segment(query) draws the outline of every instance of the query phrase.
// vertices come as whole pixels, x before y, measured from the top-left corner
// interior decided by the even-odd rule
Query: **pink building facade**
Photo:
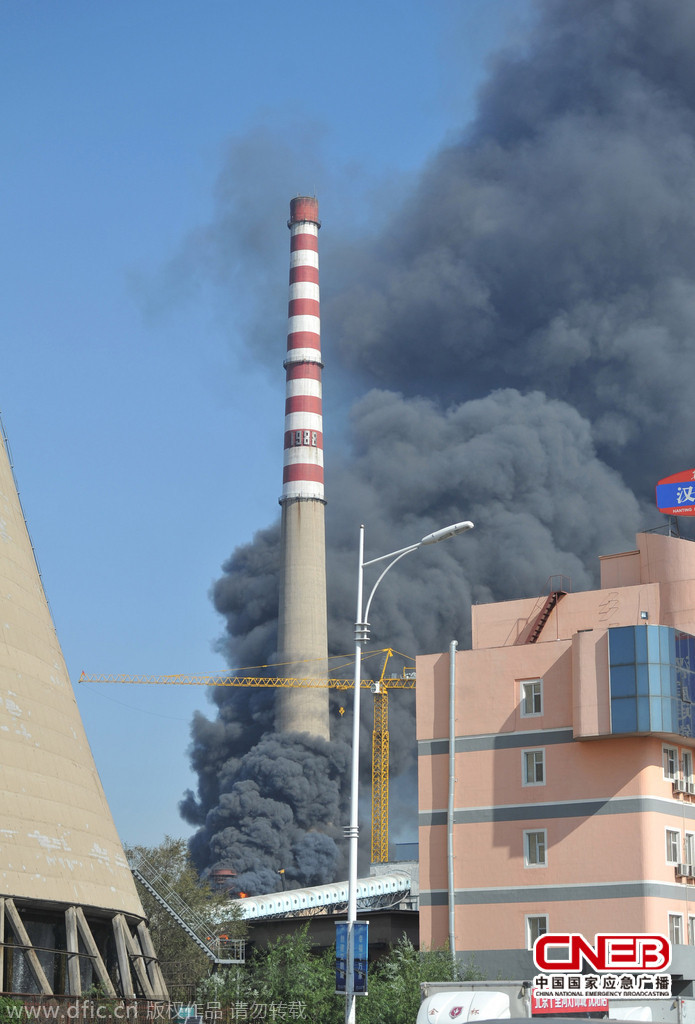
[[[672,967],[675,988],[687,993],[695,976],[695,584],[695,542],[647,533],[638,535],[635,551],[601,558],[601,590],[576,593],[556,582],[552,595],[472,608],[472,649],[455,653],[453,672],[450,652],[417,658],[417,724],[419,776],[420,944],[438,948],[449,939],[451,888],[456,951],[464,960],[473,958],[488,977],[526,978],[534,973],[530,951],[534,937],[547,931],[578,931],[592,940],[596,932],[657,932],[669,935],[677,947]],[[449,742],[452,675],[455,761],[450,773]],[[452,828],[453,880],[448,870],[447,839],[449,822]]]

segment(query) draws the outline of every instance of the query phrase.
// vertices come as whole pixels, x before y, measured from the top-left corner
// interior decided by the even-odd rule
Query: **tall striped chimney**
[[[286,372],[286,391],[282,507],[281,565],[278,634],[278,650],[284,676],[327,676],[327,637],[322,406],[318,248],[318,200],[314,197],[297,197],[291,201],[288,225],[291,233],[287,351],[284,365]],[[292,688],[278,690],[276,721],[278,732],[307,732],[329,739],[328,688]]]

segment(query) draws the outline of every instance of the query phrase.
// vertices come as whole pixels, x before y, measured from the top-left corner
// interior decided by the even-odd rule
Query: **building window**
[[[535,831],[524,831],[524,858],[526,867],[538,867],[547,865],[546,853],[547,843],[547,835],[546,830],[539,830]]]
[[[666,829],[666,859],[668,864],[675,864],[681,862],[681,850],[680,833],[678,830]]]
[[[526,948],[532,951],[535,940],[548,932],[548,920],[547,915],[526,915]]]
[[[669,937],[672,944],[683,944],[683,918],[681,914],[669,913]]]
[[[521,717],[527,717],[540,716],[542,713],[542,679],[521,681]]]
[[[670,627],[644,624],[639,626],[611,627],[609,633],[611,732],[621,734],[654,732],[664,734],[677,734],[688,739],[695,739],[695,637]]]
[[[677,748],[663,746],[663,770],[664,778],[668,780],[675,780],[678,776],[678,752]]]
[[[523,785],[528,786],[545,784],[545,751],[542,749],[522,750],[522,771]]]
[[[688,943],[691,945],[695,945],[695,916],[689,915],[688,920]]]
[[[689,865],[695,865],[695,833],[685,832],[685,842],[684,846],[685,854],[685,863]]]
[[[692,756],[692,752],[685,750],[682,752],[681,763],[682,778],[687,783],[692,781],[692,771],[693,765]]]

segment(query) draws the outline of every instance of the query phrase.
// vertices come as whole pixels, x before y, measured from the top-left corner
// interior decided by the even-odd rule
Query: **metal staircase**
[[[192,909],[170,885],[159,871],[140,853],[132,851],[128,853],[129,866],[134,876],[161,906],[199,947],[216,966],[243,964],[245,960],[245,940],[231,939],[225,935],[218,936],[219,926],[212,924]]]
[[[553,576],[549,578],[549,592],[544,604],[532,624],[523,641],[525,643],[536,643],[545,624],[561,598],[571,591],[571,581],[565,576]]]

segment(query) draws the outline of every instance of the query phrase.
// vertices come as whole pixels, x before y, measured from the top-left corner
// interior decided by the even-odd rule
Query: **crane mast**
[[[403,676],[385,676],[388,663],[394,651],[389,648],[383,651],[385,656],[380,678],[376,681],[361,679],[361,688],[370,688],[374,698],[372,745],[372,769],[371,786],[372,808],[371,833],[371,861],[377,863],[388,862],[389,750],[388,709],[389,690],[410,690],[415,688],[415,670],[404,670]],[[317,676],[295,677],[277,677],[212,674],[184,674],[149,676],[118,674],[89,675],[83,671],[79,683],[157,685],[187,685],[233,687],[278,688],[298,687],[349,690],[355,685],[353,680]]]

